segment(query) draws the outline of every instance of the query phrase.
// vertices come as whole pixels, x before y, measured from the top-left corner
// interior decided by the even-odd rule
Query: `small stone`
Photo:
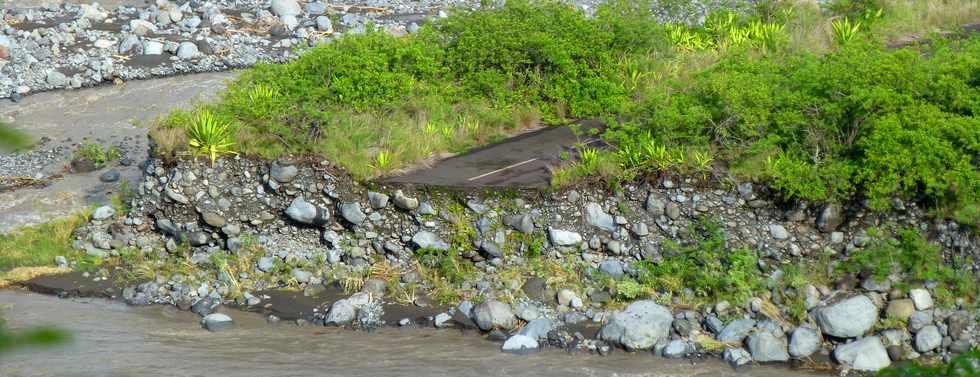
[[[682,358],[687,356],[691,351],[691,347],[688,342],[678,339],[676,339],[669,342],[664,348],[662,352],[663,357],[670,358]]]
[[[205,328],[209,331],[214,332],[222,331],[231,328],[233,324],[232,318],[227,315],[219,313],[212,313],[207,315],[202,319],[202,323]]]
[[[428,231],[419,231],[412,237],[412,241],[419,249],[433,249],[442,251],[446,251],[450,248],[449,244],[444,241],[436,234]]]
[[[257,268],[263,272],[270,272],[274,268],[275,264],[275,258],[270,256],[260,257],[257,264]]]
[[[214,211],[203,211],[202,217],[205,223],[215,228],[223,228],[226,224],[226,220],[218,213]]]
[[[599,270],[603,273],[616,280],[619,280],[623,278],[625,274],[623,265],[620,261],[613,259],[608,259],[599,264]]]
[[[294,16],[299,15],[302,11],[299,4],[296,0],[272,0],[270,8],[273,14],[280,17],[285,16]]]
[[[343,218],[349,222],[354,225],[361,225],[365,221],[367,217],[361,209],[359,202],[353,202],[351,203],[343,203],[339,205],[339,210]]]
[[[502,347],[503,352],[518,354],[525,354],[538,351],[538,343],[535,339],[525,335],[518,334],[512,336],[506,340]]]
[[[821,231],[827,233],[835,231],[844,221],[843,212],[841,206],[835,203],[830,203],[823,208],[816,222],[817,228]]]
[[[887,318],[891,318],[906,321],[910,318],[915,311],[915,307],[911,299],[900,299],[889,302],[886,312]]]
[[[196,57],[200,54],[197,45],[194,43],[185,41],[180,43],[176,54],[178,58],[185,60],[191,59]]]
[[[786,361],[790,358],[787,352],[787,343],[785,338],[777,337],[768,331],[760,331],[749,336],[746,342],[753,359],[759,362]]]
[[[789,234],[785,227],[779,224],[771,224],[769,227],[770,233],[773,238],[777,240],[784,240],[789,238]]]
[[[916,288],[909,291],[909,297],[913,302],[917,310],[926,310],[932,308],[934,304],[932,297],[928,290],[920,288]]]
[[[608,232],[615,232],[617,228],[613,217],[605,212],[599,204],[590,202],[585,206],[586,216],[586,222],[593,226]]]
[[[549,228],[549,235],[552,243],[558,246],[575,246],[580,245],[583,239],[579,233],[558,229],[553,228]]]
[[[313,275],[312,273],[304,270],[298,269],[292,269],[291,272],[291,276],[298,282],[304,284],[309,282]]]
[[[574,299],[578,298],[576,294],[572,291],[568,289],[561,289],[557,294],[557,301],[559,305],[565,306],[569,306]]]
[[[110,206],[102,206],[94,210],[92,214],[92,219],[98,221],[103,221],[112,218],[115,214],[115,210]]]
[[[749,352],[742,348],[726,348],[723,354],[724,360],[730,364],[734,368],[738,368],[748,364],[752,362],[752,357]]]
[[[114,170],[110,170],[101,174],[99,178],[101,182],[108,183],[116,182],[120,179],[121,175],[119,171]]]
[[[434,317],[434,326],[438,328],[444,328],[449,327],[453,324],[451,323],[452,317],[447,313],[443,312],[438,314]]]
[[[296,197],[291,203],[285,211],[286,215],[293,220],[300,223],[310,225],[314,224],[317,218],[318,209],[315,206],[305,201],[304,197]]]
[[[153,40],[147,40],[143,42],[143,55],[161,55],[164,50],[164,46],[161,42]]]
[[[419,207],[419,200],[415,198],[408,197],[401,190],[397,190],[394,194],[392,200],[394,202],[395,206],[401,209],[409,211],[413,211]]]
[[[726,342],[741,343],[745,337],[749,335],[749,334],[756,324],[755,320],[749,319],[739,319],[734,321],[733,321],[724,327],[717,337],[718,341]]]
[[[280,163],[280,160],[274,160],[270,166],[269,175],[271,178],[280,183],[288,183],[293,181],[299,172],[298,168],[293,165]]]
[[[341,299],[332,304],[324,324],[340,325],[344,325],[354,320],[356,315],[356,311],[353,305],[346,299]]]
[[[374,192],[368,192],[368,201],[372,209],[378,210],[387,207],[389,200],[389,196],[382,193]]]
[[[49,71],[46,77],[46,83],[54,87],[64,87],[68,80],[65,74],[58,71]]]

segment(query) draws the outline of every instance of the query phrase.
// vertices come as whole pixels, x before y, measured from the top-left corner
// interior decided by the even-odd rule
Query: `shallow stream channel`
[[[750,377],[811,376],[820,375],[778,366],[755,365],[745,370],[736,371],[720,360],[671,360],[644,354],[617,352],[607,356],[568,353],[556,350],[547,350],[529,355],[501,354],[498,344],[471,333],[427,328],[384,328],[371,332],[314,326],[301,327],[290,323],[269,324],[258,314],[232,311],[236,322],[234,329],[216,333],[209,332],[197,325],[197,315],[168,306],[131,307],[119,302],[94,298],[65,299],[17,290],[2,290],[0,294],[0,304],[9,326],[16,330],[36,326],[54,326],[72,332],[73,340],[68,344],[48,349],[30,349],[0,356],[0,375],[7,377],[36,376],[357,376],[732,376]]]

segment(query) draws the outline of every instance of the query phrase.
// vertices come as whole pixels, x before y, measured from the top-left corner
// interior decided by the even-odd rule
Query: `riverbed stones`
[[[723,359],[727,362],[734,368],[738,368],[746,365],[752,362],[752,357],[749,352],[742,348],[727,348],[723,353]]]
[[[517,334],[510,337],[506,340],[501,348],[503,352],[518,354],[526,354],[538,351],[539,346],[537,340],[529,336],[520,334]]]
[[[202,218],[205,223],[215,228],[221,228],[225,226],[226,222],[225,218],[218,213],[214,211],[204,211],[202,214]]]
[[[819,350],[822,343],[822,338],[815,330],[808,327],[801,327],[794,329],[790,336],[788,347],[789,355],[795,358],[804,358],[809,356]]]
[[[225,314],[219,313],[212,313],[207,315],[202,319],[202,323],[205,328],[209,331],[214,332],[223,331],[231,328],[233,324],[233,321],[231,317]]]
[[[144,55],[161,55],[164,51],[164,44],[158,41],[154,40],[145,40],[142,47]]]
[[[279,17],[288,16],[294,16],[299,15],[302,11],[299,4],[296,0],[272,0],[270,9],[272,13]]]
[[[929,325],[924,327],[915,334],[914,343],[916,351],[923,353],[931,351],[937,348],[942,344],[943,338],[939,331],[938,327],[934,325]]]
[[[546,340],[549,332],[555,327],[553,322],[547,318],[538,318],[530,321],[517,333],[528,336],[537,340]]]
[[[580,234],[576,232],[553,228],[549,228],[549,237],[552,243],[558,246],[576,246],[582,243],[583,239]]]
[[[834,351],[834,357],[838,362],[858,371],[868,371],[873,372],[887,367],[892,363],[886,349],[878,336],[869,336],[849,343],[838,346]]]
[[[608,259],[600,263],[599,270],[603,273],[616,280],[622,279],[625,275],[623,263],[617,260],[613,259]]]
[[[495,329],[511,329],[517,324],[517,320],[509,305],[496,300],[487,300],[473,308],[473,318],[479,328],[484,331],[489,331]]]
[[[662,356],[668,358],[682,358],[688,355],[693,351],[693,347],[686,341],[678,339],[670,341],[664,348],[662,352]]]
[[[617,227],[613,217],[605,212],[599,204],[592,202],[586,204],[585,210],[586,222],[590,225],[611,233],[616,231]]]
[[[607,341],[631,351],[650,349],[656,343],[667,339],[670,333],[673,316],[670,310],[651,300],[640,300],[629,305],[625,310],[611,314],[607,323],[599,331],[598,338]]]
[[[356,202],[352,202],[348,203],[341,203],[339,206],[339,210],[342,218],[355,226],[363,224],[367,217],[365,213],[361,209],[360,203]]]
[[[909,297],[913,302],[917,310],[926,310],[930,309],[935,305],[931,296],[928,290],[921,288],[915,288],[910,290],[909,291]]]
[[[768,331],[760,331],[748,336],[746,343],[753,359],[759,362],[767,362],[786,361],[790,358],[787,349],[787,342],[785,338],[777,336]]]
[[[402,190],[397,190],[393,195],[392,200],[396,207],[403,210],[409,211],[413,211],[419,207],[419,199],[407,196]]]
[[[865,295],[855,295],[815,309],[815,320],[824,334],[842,338],[858,337],[864,334],[876,324],[878,319],[878,309],[870,298]]]
[[[275,258],[270,256],[263,256],[265,257],[260,257],[257,263],[257,268],[262,272],[269,272],[274,268],[275,264]]]
[[[443,251],[449,250],[450,246],[447,242],[443,241],[437,234],[429,231],[418,231],[411,239],[415,246],[421,249],[431,249]]]
[[[102,206],[95,209],[92,213],[92,219],[98,221],[102,221],[110,219],[115,215],[115,210],[110,206]]]

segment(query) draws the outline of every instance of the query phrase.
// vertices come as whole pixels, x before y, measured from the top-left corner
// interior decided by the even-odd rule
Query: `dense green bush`
[[[955,357],[947,364],[935,365],[930,366],[918,364],[913,362],[909,363],[904,363],[887,368],[877,372],[876,377],[970,377],[980,375],[980,351],[975,350]]]
[[[607,135],[625,145],[637,145],[646,134],[668,145],[691,145],[712,147],[729,160],[736,173],[766,181],[787,197],[815,201],[844,200],[864,196],[874,208],[886,209],[895,197],[927,200],[935,205],[965,211],[975,207],[980,195],[980,117],[980,79],[980,39],[941,44],[924,53],[914,49],[888,50],[871,43],[853,43],[827,55],[732,53],[712,67],[687,80],[670,84],[670,89],[652,93],[646,103],[623,123],[613,127]]]

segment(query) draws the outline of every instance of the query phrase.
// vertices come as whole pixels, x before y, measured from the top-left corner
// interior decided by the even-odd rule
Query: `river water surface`
[[[719,360],[668,360],[648,355],[616,352],[609,356],[573,354],[552,350],[522,356],[500,353],[498,344],[455,330],[385,328],[371,333],[313,326],[301,327],[286,323],[270,325],[259,315],[234,311],[226,312],[235,319],[234,329],[212,334],[199,327],[197,315],[168,306],[134,307],[101,299],[64,299],[20,291],[0,290],[0,306],[9,326],[15,329],[31,326],[54,325],[72,332],[75,340],[66,345],[51,349],[21,351],[0,356],[0,377],[34,376],[254,376],[259,377],[288,376],[642,376],[742,376],[746,377],[813,376],[817,375],[775,366],[754,366],[746,371],[736,372]]]

